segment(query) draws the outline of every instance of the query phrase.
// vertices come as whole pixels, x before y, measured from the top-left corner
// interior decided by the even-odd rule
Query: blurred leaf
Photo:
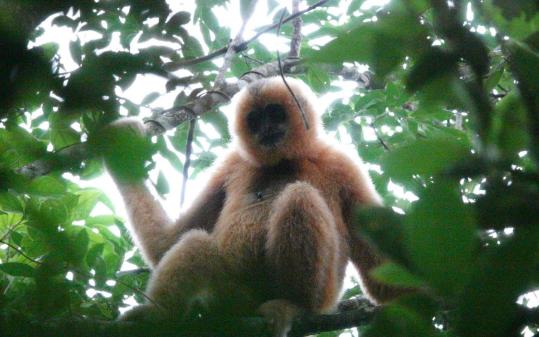
[[[415,203],[410,213],[406,216],[404,229],[406,249],[415,271],[427,281],[439,292],[443,295],[449,296],[457,294],[466,285],[474,266],[473,254],[477,247],[475,221],[468,207],[464,205],[458,188],[458,184],[441,180],[429,186],[420,196],[420,200]]]
[[[0,264],[0,271],[13,276],[30,277],[34,277],[34,269],[30,266],[26,264],[22,263],[14,262],[6,262],[8,263],[4,263]]]
[[[407,89],[413,92],[417,90],[430,81],[434,79],[442,77],[447,74],[456,71],[458,56],[451,53],[449,53],[438,48],[432,48],[424,53],[411,70],[407,78]]]
[[[71,243],[73,250],[72,255],[68,258],[75,263],[79,264],[85,257],[88,250],[89,240],[88,232],[83,227],[73,239]]]
[[[309,62],[320,62],[331,63],[354,62],[366,63],[373,67],[378,76],[384,77],[397,67],[408,53],[415,54],[427,47],[426,31],[424,26],[419,23],[416,18],[405,11],[401,3],[397,2],[393,4],[392,12],[375,23],[365,23],[339,34],[337,38],[325,45],[317,51],[307,55]]]
[[[480,263],[474,271],[472,281],[460,298],[458,310],[458,318],[456,328],[460,336],[466,337],[477,336],[503,336],[516,335],[520,333],[520,327],[513,325],[517,316],[517,298],[531,287],[530,283],[537,260],[537,249],[539,245],[539,230],[536,226],[528,229],[516,229],[514,236],[500,246],[490,250],[482,256]]]
[[[79,64],[82,62],[82,54],[81,41],[77,39],[78,40],[71,41],[69,45],[70,51],[71,56],[76,63]]]
[[[529,114],[529,129],[534,141],[531,149],[536,161],[539,160],[539,97],[537,94],[539,91],[539,84],[537,80],[539,73],[539,54],[524,44],[516,42],[510,42],[508,45],[511,55],[511,67],[517,78],[519,90]]]
[[[407,270],[401,266],[393,263],[388,263],[383,264],[375,269],[371,272],[373,277],[379,281],[389,285],[407,288],[417,288],[423,286],[424,282],[419,278],[411,273]]]
[[[419,140],[413,143],[388,152],[383,158],[382,165],[386,174],[396,179],[408,179],[416,174],[431,176],[441,173],[446,169],[470,156],[470,149],[461,141],[449,138],[433,138],[431,139]]]
[[[359,207],[354,210],[354,222],[356,230],[364,237],[376,247],[386,256],[398,263],[407,265],[407,257],[403,245],[403,238],[404,234],[402,224],[402,217],[391,210],[386,208],[379,208],[373,207],[367,208]]]
[[[137,181],[144,178],[147,174],[145,166],[146,162],[151,160],[153,150],[149,139],[137,133],[137,131],[127,127],[113,127],[102,130],[97,137],[97,135],[90,140],[91,148],[94,153],[103,155],[110,170],[120,179],[128,181]]]
[[[168,30],[173,32],[177,31],[178,27],[179,27],[188,23],[189,23],[190,19],[190,13],[185,11],[179,11],[179,12],[175,14],[170,18],[168,20],[166,24],[167,31]]]
[[[527,149],[529,144],[529,136],[527,132],[528,122],[526,112],[521,99],[513,92],[502,99],[496,106],[492,130],[496,138],[495,140],[499,149],[502,153],[504,158],[511,159],[517,158],[519,152]]]
[[[396,336],[403,337],[413,337],[420,336],[424,337],[435,336],[434,328],[429,320],[422,317],[412,309],[396,304],[392,304],[383,307],[381,311],[376,315],[373,321],[364,332],[362,335],[366,337]]]
[[[485,88],[487,92],[491,92],[498,84],[504,73],[505,67],[501,65],[497,67],[493,69],[493,70],[489,75],[485,83]]]
[[[63,183],[58,179],[51,176],[43,176],[34,179],[30,184],[29,189],[33,194],[46,196],[55,195],[62,195],[65,191],[65,187]]]
[[[151,93],[145,96],[141,102],[140,105],[143,106],[147,105],[151,103],[157,99],[160,95],[160,93],[156,92],[151,92]]]
[[[320,68],[313,65],[313,66],[309,67],[307,73],[307,77],[309,86],[316,92],[321,92],[329,87],[331,81],[328,73]]]
[[[13,193],[7,192],[0,192],[0,210],[7,212],[22,212],[23,208],[21,202]]]

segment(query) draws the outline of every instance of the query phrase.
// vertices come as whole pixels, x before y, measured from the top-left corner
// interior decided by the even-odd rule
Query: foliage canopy
[[[422,289],[379,310],[370,325],[361,328],[367,336],[504,336],[536,332],[539,314],[526,305],[539,280],[539,7],[535,1],[486,1],[394,0],[382,7],[365,7],[360,0],[322,2],[301,16],[306,31],[301,42],[300,64],[287,68],[321,95],[340,92],[342,75],[365,64],[370,70],[352,78],[357,82],[349,98],[333,100],[323,117],[327,131],[341,140],[349,139],[369,167],[378,191],[383,195],[387,208],[358,210],[359,230],[393,261],[374,271],[380,280],[396,286]],[[167,1],[117,0],[0,1],[0,202],[0,318],[5,322],[17,319],[45,321],[53,319],[115,319],[128,296],[141,303],[148,273],[119,271],[125,260],[141,268],[145,266],[129,237],[123,219],[116,217],[113,202],[97,188],[82,188],[72,176],[87,180],[103,173],[100,157],[116,147],[124,150],[116,162],[127,178],[144,175],[155,168],[150,158],[158,153],[181,173],[189,156],[191,177],[208,167],[230,139],[224,115],[215,104],[196,114],[196,124],[211,126],[217,136],[185,123],[149,142],[129,134],[109,135],[102,128],[119,116],[157,116],[163,112],[158,103],[165,96],[171,103],[164,112],[187,112],[206,91],[210,96],[220,72],[231,83],[259,66],[275,61],[275,48],[254,39],[232,51],[230,67],[223,70],[214,60],[223,56],[231,39],[231,29],[219,19],[218,13],[231,10],[233,1],[200,1],[187,10],[172,10]],[[161,77],[164,86],[150,90],[137,102],[122,95],[131,85],[149,75]],[[52,27],[61,27],[71,37],[65,51],[65,39],[43,44],[37,42]],[[276,0],[266,0],[266,15],[277,23],[283,6]],[[46,171],[30,178],[25,165],[46,159]],[[167,178],[161,171],[154,182],[157,192],[165,196],[169,191]],[[241,17],[249,18],[252,1],[240,1]],[[96,216],[92,212],[99,202],[109,207],[109,214]],[[292,25],[283,24],[281,35],[294,40]],[[358,287],[346,291],[346,298],[358,294]]]

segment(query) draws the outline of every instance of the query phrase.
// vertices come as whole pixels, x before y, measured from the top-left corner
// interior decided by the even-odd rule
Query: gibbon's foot
[[[128,321],[149,322],[161,320],[165,320],[164,312],[153,304],[143,304],[135,307],[127,311],[118,317],[118,321]]]
[[[275,299],[263,303],[256,311],[263,316],[272,327],[272,337],[286,337],[292,326],[293,320],[300,315],[302,311],[301,308],[287,300],[281,299]]]

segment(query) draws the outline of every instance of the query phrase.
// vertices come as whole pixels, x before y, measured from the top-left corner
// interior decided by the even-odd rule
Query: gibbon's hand
[[[107,169],[115,179],[121,182],[137,182],[143,180],[146,176],[145,163],[151,159],[151,144],[148,138],[145,136],[143,123],[133,118],[122,118],[105,127],[101,132],[95,142],[97,145],[97,153],[101,154],[104,160]]]

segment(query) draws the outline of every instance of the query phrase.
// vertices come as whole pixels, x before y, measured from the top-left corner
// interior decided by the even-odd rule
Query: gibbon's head
[[[245,158],[259,165],[270,165],[278,163],[281,159],[292,159],[312,155],[314,150],[320,146],[314,146],[319,142],[318,134],[320,127],[320,118],[316,110],[317,100],[310,88],[301,81],[291,78],[286,78],[288,83],[302,107],[310,129],[305,127],[302,115],[292,95],[280,77],[273,77],[259,80],[248,85],[234,97],[233,102],[235,111],[231,124],[231,132],[239,146],[240,152]]]

